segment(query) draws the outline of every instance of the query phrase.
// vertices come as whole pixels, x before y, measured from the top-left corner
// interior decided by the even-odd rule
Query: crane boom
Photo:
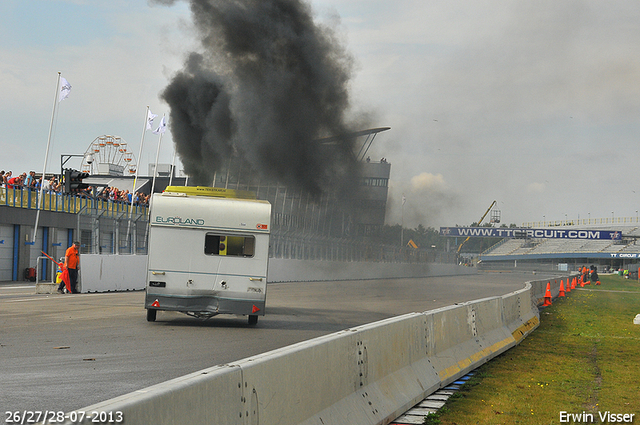
[[[490,206],[478,222],[478,225],[480,225],[484,219],[491,210],[496,203],[497,205],[497,201],[495,199]],[[457,250],[458,255],[459,254],[463,245],[471,238],[469,237],[467,237],[459,246]]]

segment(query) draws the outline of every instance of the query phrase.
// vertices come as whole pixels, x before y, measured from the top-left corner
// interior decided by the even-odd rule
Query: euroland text
[[[578,413],[569,413],[565,411],[560,411],[559,416],[560,423],[572,423],[576,424],[587,423],[595,423],[596,418],[599,419],[599,423],[633,423],[634,421],[635,414],[625,413],[626,414],[618,413],[613,413],[608,411],[602,412],[597,412],[597,414],[584,412]]]

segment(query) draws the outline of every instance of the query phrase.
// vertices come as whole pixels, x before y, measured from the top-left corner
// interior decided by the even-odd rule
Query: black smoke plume
[[[262,177],[302,189],[315,196],[334,190],[345,192],[344,182],[357,183],[358,163],[353,153],[353,139],[341,136],[359,129],[349,122],[347,115],[350,106],[348,88],[352,70],[352,61],[331,27],[314,23],[310,5],[300,0],[189,0],[195,28],[200,38],[203,51],[189,53],[183,70],[176,75],[160,96],[171,108],[169,123],[177,151],[188,175],[198,184],[211,184],[215,172],[225,165],[232,155],[238,156]],[[155,0],[155,3],[170,5],[175,1]],[[319,141],[325,137],[333,137],[330,142]]]

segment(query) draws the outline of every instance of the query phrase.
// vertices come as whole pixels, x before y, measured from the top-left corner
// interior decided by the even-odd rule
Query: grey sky
[[[389,223],[401,221],[400,198],[405,195],[404,219],[406,226],[470,224],[478,219],[495,199],[506,224],[530,221],[622,217],[636,218],[640,202],[636,181],[640,62],[640,33],[636,30],[640,12],[636,1],[430,1],[314,0],[317,21],[337,23],[338,33],[357,63],[352,88],[353,110],[371,112],[377,126],[390,126],[393,130],[379,135],[370,155],[374,161],[385,156],[392,164]],[[60,154],[83,153],[96,136],[111,133],[125,138],[137,156],[146,105],[159,115],[170,112],[157,96],[181,67],[185,54],[197,47],[190,31],[190,16],[185,4],[178,2],[170,7],[149,5],[144,1],[7,1],[0,4],[0,75],[2,124],[0,168],[16,171],[41,170],[58,70],[73,85],[71,95],[61,103],[48,171],[58,170]],[[154,159],[157,136],[147,133],[142,167]],[[162,163],[171,161],[171,135],[163,137]]]

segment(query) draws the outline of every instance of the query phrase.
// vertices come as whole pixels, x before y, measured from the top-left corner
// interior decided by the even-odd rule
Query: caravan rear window
[[[205,237],[204,253],[207,255],[220,255],[244,257],[253,257],[255,252],[255,236],[233,236],[210,233],[207,233]]]

